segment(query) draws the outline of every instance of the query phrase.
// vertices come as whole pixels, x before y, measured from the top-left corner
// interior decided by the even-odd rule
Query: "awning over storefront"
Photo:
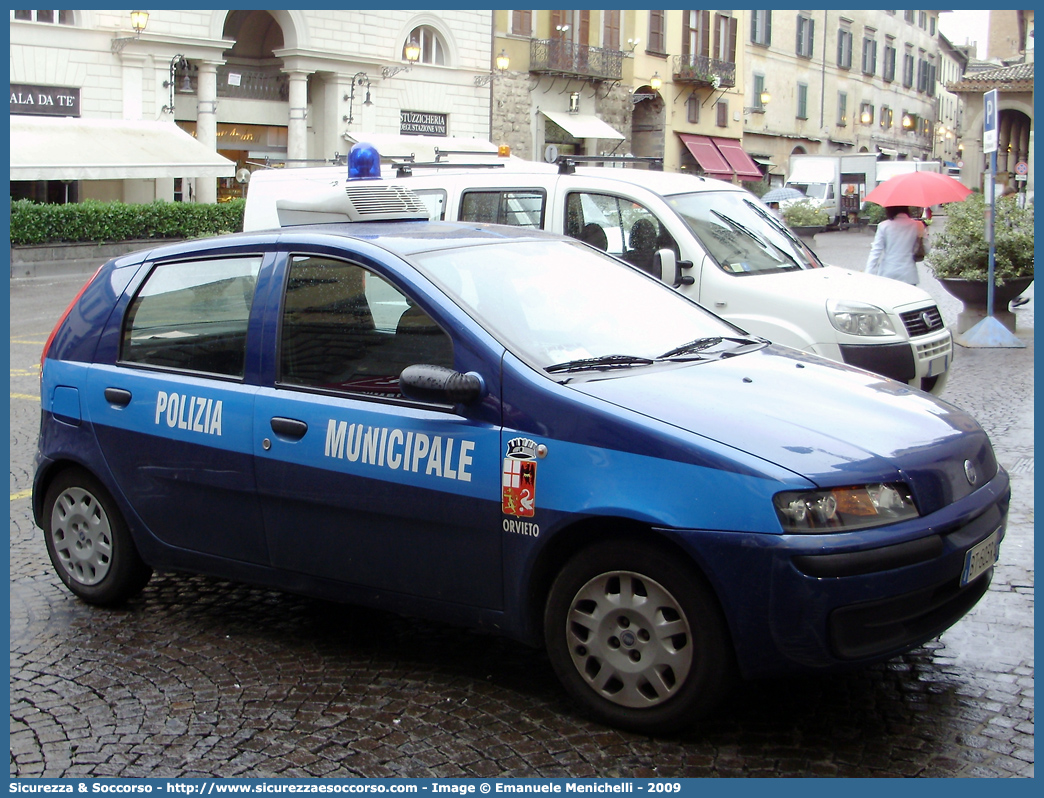
[[[721,179],[732,180],[733,170],[722,154],[709,137],[689,134],[679,133],[680,138],[693,157],[708,176]]]
[[[625,136],[594,115],[574,114],[560,112],[542,111],[545,116],[575,138],[584,139],[591,138],[615,140],[625,140]]]
[[[413,155],[418,162],[433,162],[435,158],[435,150],[468,153],[497,155],[498,147],[487,140],[463,137],[395,134],[357,131],[344,134],[350,146],[360,142],[366,142],[375,147],[383,159],[400,160]]]
[[[738,140],[719,138],[713,138],[712,140],[739,178],[744,181],[755,180],[762,180],[763,174],[751,158],[743,149]]]
[[[10,120],[10,181],[44,180],[78,180],[145,179],[192,177],[210,178],[234,176],[236,164],[209,149],[171,122],[143,120],[91,119],[11,115]]]

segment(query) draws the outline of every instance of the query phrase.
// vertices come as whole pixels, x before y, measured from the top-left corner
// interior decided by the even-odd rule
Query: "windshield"
[[[416,254],[411,260],[489,331],[524,360],[555,375],[628,370],[667,360],[699,361],[747,351],[756,342],[664,284],[615,259],[574,241],[551,240],[543,241],[516,241]]]
[[[669,204],[683,219],[721,269],[727,273],[741,275],[772,273],[822,267],[824,263],[792,231],[752,194],[744,191],[715,191],[672,195],[665,197]]]

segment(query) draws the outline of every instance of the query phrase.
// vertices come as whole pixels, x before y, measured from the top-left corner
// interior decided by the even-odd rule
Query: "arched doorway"
[[[222,38],[232,40],[231,46],[222,53],[225,62],[216,68],[216,94],[219,115],[216,124],[216,151],[237,164],[236,177],[218,178],[217,201],[227,201],[244,196],[249,172],[263,164],[284,162],[287,158],[288,130],[284,110],[275,111],[276,103],[286,103],[289,98],[289,76],[282,72],[283,61],[274,54],[286,45],[283,28],[271,13],[261,10],[236,10],[226,13],[222,27]],[[195,94],[199,92],[198,68],[186,62],[178,72],[176,84],[178,94]],[[197,136],[196,119],[176,119],[180,127]],[[189,192],[175,180],[175,197],[187,198]],[[222,101],[237,110],[230,116],[223,112]]]
[[[660,94],[649,86],[643,86],[634,92],[632,98],[634,105],[632,120],[632,154],[638,156],[663,158],[665,154],[665,104]]]

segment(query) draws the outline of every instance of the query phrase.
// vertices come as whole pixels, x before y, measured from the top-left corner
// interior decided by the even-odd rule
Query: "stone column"
[[[307,80],[309,72],[301,70],[288,70],[289,80],[289,105],[287,167],[307,166],[303,159],[308,159],[307,116]]]
[[[221,62],[215,61],[199,61],[198,68],[197,140],[211,150],[217,152],[217,68]],[[217,189],[216,178],[196,178],[195,202],[214,204],[217,200]]]

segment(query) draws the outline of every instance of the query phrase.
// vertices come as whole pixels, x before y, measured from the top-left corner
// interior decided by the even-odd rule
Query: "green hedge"
[[[67,242],[77,243],[108,242],[156,238],[187,239],[242,231],[245,200],[238,199],[229,202],[214,204],[204,204],[157,201],[150,204],[127,204],[120,202],[102,202],[90,200],[71,204],[38,204],[28,200],[19,200],[11,203],[10,235],[11,245],[28,245]]]

